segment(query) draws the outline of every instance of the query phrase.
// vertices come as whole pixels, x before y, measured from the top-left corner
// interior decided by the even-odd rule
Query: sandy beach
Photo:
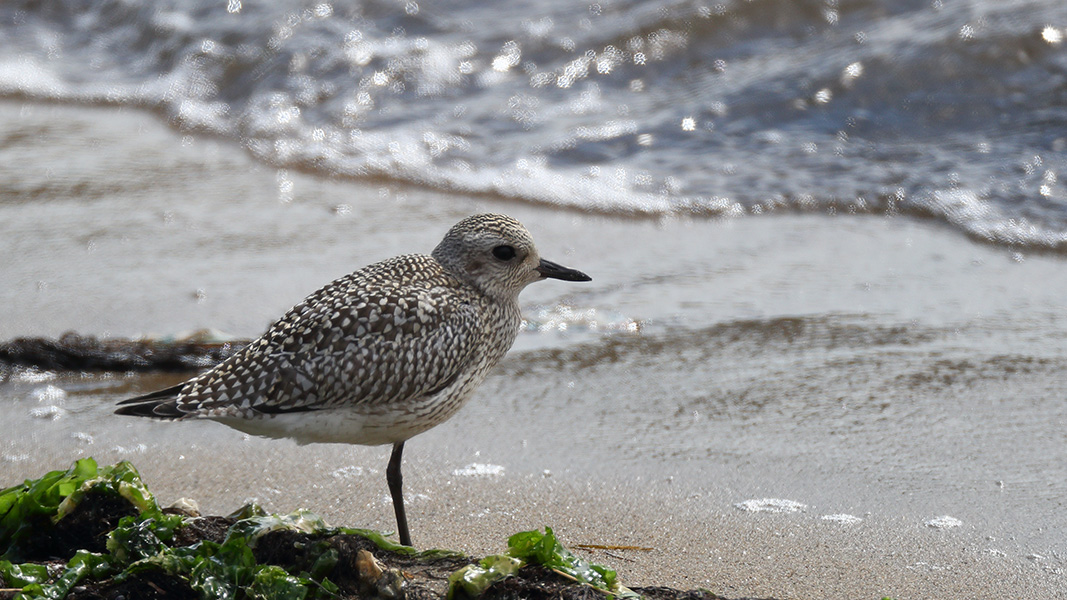
[[[414,543],[482,554],[501,551],[509,533],[549,525],[566,544],[636,545],[653,550],[588,554],[618,570],[625,584],[704,588],[731,598],[1067,598],[1067,453],[1067,409],[1061,389],[1067,358],[1064,259],[978,244],[947,228],[898,217],[782,214],[728,219],[638,219],[541,208],[489,198],[457,198],[413,187],[329,179],[263,166],[223,141],[176,134],[150,114],[129,110],[0,103],[0,339],[63,334],[166,337],[209,327],[239,338],[254,337],[302,296],[341,274],[396,253],[429,251],[457,218],[483,210],[507,212],[528,225],[544,255],[594,276],[585,288],[539,283],[521,297],[530,324],[507,359],[456,418],[408,443],[404,471]],[[210,422],[160,423],[111,416],[117,400],[182,380],[182,375],[49,373],[8,369],[0,382],[0,487],[92,455],[102,464],[130,459],[163,504],[191,496],[205,513],[228,513],[253,498],[275,512],[307,507],[335,524],[392,529],[384,472],[388,449],[296,444],[252,438]]]

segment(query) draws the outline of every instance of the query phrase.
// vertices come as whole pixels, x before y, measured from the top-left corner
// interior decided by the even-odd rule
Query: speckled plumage
[[[259,338],[223,363],[180,385],[123,402],[117,413],[170,419],[207,418],[256,435],[293,438],[300,443],[337,442],[360,444],[393,444],[397,486],[394,503],[399,493],[399,457],[404,441],[450,418],[513,344],[521,322],[517,296],[527,284],[548,277],[574,281],[589,280],[584,274],[540,259],[529,233],[516,220],[500,215],[474,215],[453,226],[431,255],[404,255],[365,267],[328,284],[291,309]],[[402,521],[402,500],[397,517]]]
[[[295,306],[264,335],[229,360],[185,384],[173,407],[183,415],[215,419],[251,433],[295,438],[299,442],[396,443],[423,431],[449,418],[513,343],[521,319],[517,305],[493,303],[447,272],[431,256],[407,255],[381,262],[334,281]]]

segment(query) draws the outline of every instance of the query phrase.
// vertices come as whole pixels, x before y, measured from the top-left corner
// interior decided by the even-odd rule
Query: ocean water
[[[182,133],[218,136],[242,147],[263,163],[333,176],[404,182],[439,190],[620,215],[757,215],[783,211],[903,215],[931,220],[975,238],[1023,250],[1067,251],[1067,22],[1067,6],[1059,0],[890,0],[855,2],[833,0],[641,1],[433,2],[374,0],[368,2],[113,0],[95,2],[10,0],[0,5],[0,95],[11,98],[149,108]]]

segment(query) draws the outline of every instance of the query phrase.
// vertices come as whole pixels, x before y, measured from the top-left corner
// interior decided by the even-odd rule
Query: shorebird
[[[517,221],[504,215],[486,214],[467,217],[452,227],[430,255],[408,254],[376,263],[331,282],[292,308],[259,338],[217,366],[181,384],[120,402],[116,413],[173,420],[211,419],[252,435],[293,439],[300,444],[323,442],[393,446],[386,473],[401,544],[412,546],[402,494],[401,459],[405,441],[452,417],[512,345],[522,324],[517,297],[528,284],[548,278],[570,281],[590,281],[589,275],[540,258],[529,232]]]

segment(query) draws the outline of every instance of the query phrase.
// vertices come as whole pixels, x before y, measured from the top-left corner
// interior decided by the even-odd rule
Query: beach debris
[[[191,517],[199,517],[201,515],[198,503],[193,499],[183,497],[177,500],[164,510],[173,513],[179,513]]]
[[[107,371],[190,371],[212,366],[224,360],[244,347],[249,342],[214,330],[199,330],[174,336],[136,339],[104,339],[68,332],[56,339],[46,338],[17,338],[0,344],[0,362],[19,367],[30,367],[33,373],[50,370]]]
[[[399,569],[388,568],[377,559],[367,550],[360,549],[357,554],[356,562],[361,586],[361,597],[368,598],[380,598],[384,600],[392,600],[404,597],[405,577]]]
[[[614,550],[621,551],[629,550],[634,551],[642,551],[646,552],[653,551],[655,548],[630,545],[613,545],[591,544],[576,544],[574,547],[587,550],[601,550],[610,551]]]

